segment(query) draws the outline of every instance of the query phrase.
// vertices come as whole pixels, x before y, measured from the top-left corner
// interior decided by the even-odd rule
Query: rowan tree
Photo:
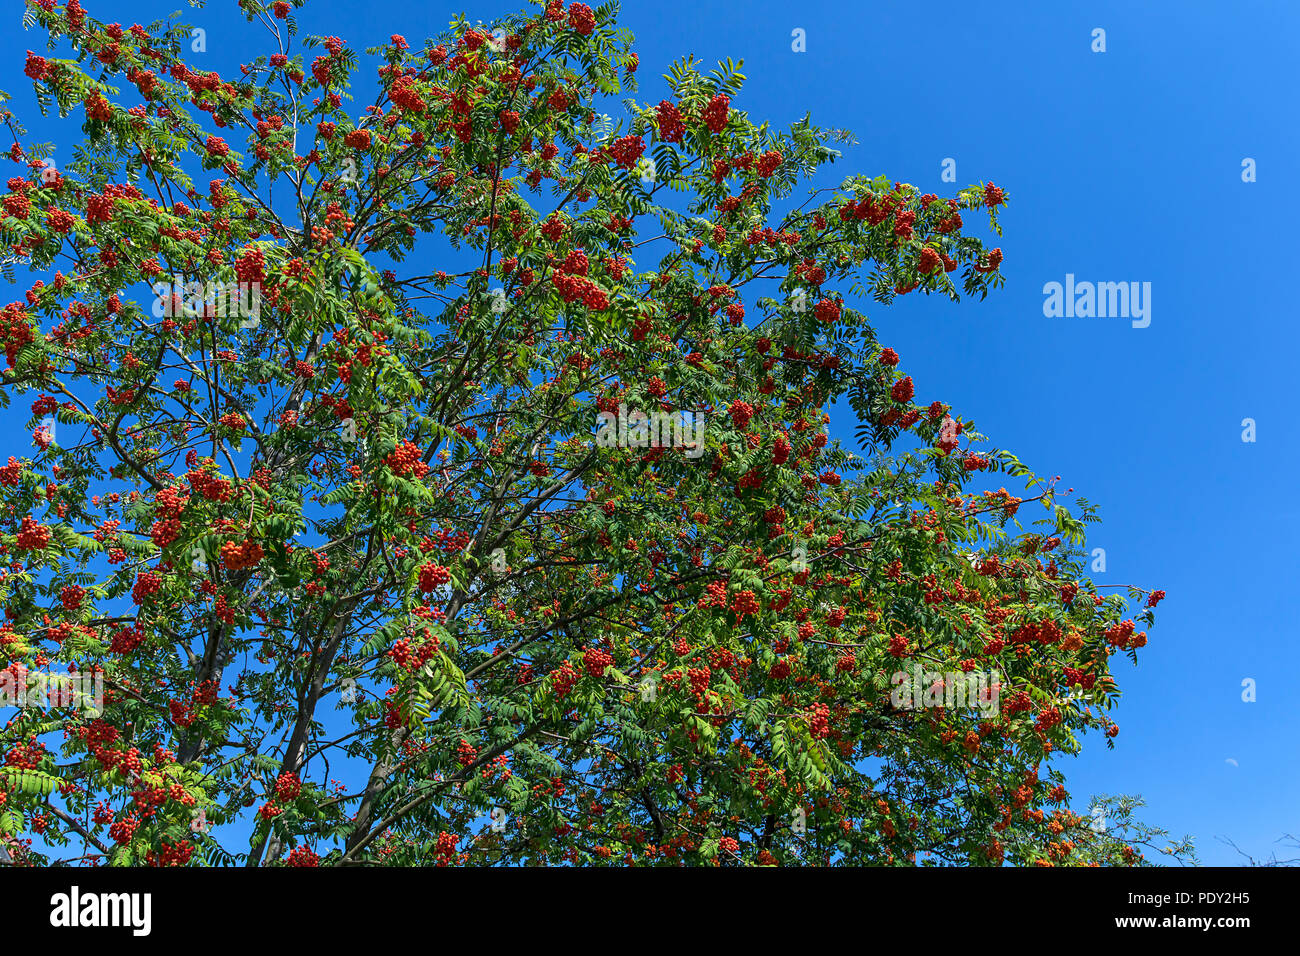
[[[399,35],[361,55],[337,37],[299,36],[291,4],[241,1],[255,55],[229,78],[187,63],[191,31],[175,21],[127,28],[95,19],[75,1],[37,0],[27,15],[51,40],[24,65],[42,110],[82,127],[72,161],[57,165],[8,112],[14,170],[3,199],[5,243],[30,274],[0,319],[7,360],[0,396],[32,411],[0,476],[3,499],[0,658],[16,681],[44,668],[102,675],[104,705],[18,709],[0,732],[0,824],[19,863],[95,858],[116,864],[1031,864],[1140,862],[1135,846],[1072,811],[1055,755],[1076,753],[1086,732],[1114,737],[1112,655],[1135,657],[1162,591],[1103,595],[1088,577],[1084,532],[1096,509],[1043,480],[908,375],[866,316],[903,295],[982,296],[1002,284],[1001,254],[967,229],[997,226],[1008,192],[989,182],[940,198],[882,176],[851,175],[834,189],[812,183],[843,137],[804,120],[778,131],[743,111],[739,65],[673,64],[660,102],[636,100],[638,59],[613,7],[552,2],[482,27],[458,19],[443,36],[415,46]],[[931,676],[915,705],[897,704],[898,676],[991,674],[998,707],[935,706]],[[701,443],[649,440],[635,413],[699,416]],[[828,408],[851,407],[856,434],[830,439]],[[379,92],[363,109],[349,92],[369,83]]]

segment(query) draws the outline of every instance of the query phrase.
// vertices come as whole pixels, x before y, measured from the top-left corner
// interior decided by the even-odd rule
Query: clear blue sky
[[[1011,193],[1003,219],[1006,287],[983,303],[907,297],[891,308],[860,303],[916,381],[920,398],[949,402],[1000,447],[1100,504],[1103,523],[1090,532],[1089,546],[1107,549],[1105,584],[1136,584],[1169,592],[1137,668],[1114,658],[1124,700],[1115,716],[1122,729],[1112,752],[1095,736],[1081,758],[1063,761],[1074,794],[1139,792],[1149,801],[1145,819],[1195,837],[1204,863],[1239,863],[1221,836],[1262,857],[1285,832],[1300,833],[1300,739],[1297,735],[1297,556],[1290,542],[1300,522],[1287,482],[1300,464],[1300,426],[1294,417],[1296,320],[1284,280],[1291,271],[1282,235],[1297,222],[1295,71],[1300,4],[1282,0],[1103,2],[779,2],[775,0],[659,0],[625,3],[621,22],[637,36],[643,99],[659,101],[660,75],[677,56],[742,59],[750,81],[736,106],[782,126],[810,111],[818,125],[851,129],[859,139],[832,174],[883,174],[945,196],[972,182],[993,180]],[[358,51],[402,32],[414,45],[460,11],[485,22],[518,6],[501,0],[385,4],[314,0],[297,16],[303,32],[340,36]],[[1045,318],[1043,286],[1069,273],[1079,281],[1151,282],[1151,326],[1137,330],[1124,318]],[[207,66],[227,74],[252,53],[232,0],[212,0],[207,10],[185,10],[184,19],[208,30]],[[39,37],[22,32],[15,8],[3,36],[4,82],[36,140],[54,138],[53,128],[37,120],[18,65]],[[182,6],[176,0],[89,0],[92,17],[145,24]],[[957,184],[940,181],[944,158],[956,160]],[[1241,701],[1244,678],[1257,680],[1257,703]],[[1242,160],[1256,160],[1258,182],[1242,182]],[[1242,442],[1243,418],[1257,422],[1257,442]],[[791,32],[805,30],[807,52],[792,52]],[[1095,28],[1105,29],[1106,52],[1092,52]],[[845,419],[837,418],[838,436],[853,440]]]

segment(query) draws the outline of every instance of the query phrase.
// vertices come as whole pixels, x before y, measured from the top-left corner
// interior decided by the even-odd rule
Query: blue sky
[[[1293,63],[1300,7],[1290,2],[1001,3],[817,2],[660,0],[625,4],[620,21],[637,36],[643,100],[659,101],[662,73],[680,55],[742,60],[749,82],[735,106],[784,126],[810,112],[818,125],[851,129],[858,138],[826,182],[852,174],[885,175],[939,194],[989,179],[1009,190],[1011,206],[1002,214],[1005,287],[981,303],[909,296],[888,308],[859,302],[917,384],[918,401],[943,400],[1042,475],[1055,476],[1102,507],[1088,547],[1105,547],[1108,567],[1097,583],[1166,589],[1168,595],[1137,668],[1114,658],[1124,699],[1115,716],[1122,729],[1113,751],[1093,737],[1080,758],[1063,760],[1074,793],[1141,793],[1148,821],[1195,837],[1204,864],[1241,862],[1220,836],[1264,857],[1284,833],[1300,833],[1300,744],[1293,730],[1300,654],[1295,637],[1297,556],[1288,543],[1300,520],[1286,483],[1300,464],[1293,401],[1294,307],[1286,299],[1284,230],[1298,219]],[[338,35],[358,50],[401,32],[413,43],[441,30],[457,11],[484,22],[523,5],[510,2],[383,4],[314,0],[297,16],[303,32]],[[1045,318],[1043,286],[1070,273],[1079,281],[1151,282],[1151,323],[1142,329],[1121,318]],[[208,31],[207,67],[226,72],[252,56],[246,27],[226,0],[183,16]],[[35,113],[16,64],[39,37],[21,32],[16,9],[2,42],[8,91],[36,141],[55,136]],[[87,8],[98,19],[145,23],[176,10],[178,1],[94,0]],[[956,184],[940,180],[944,159],[956,160]],[[1257,681],[1257,702],[1241,701],[1245,678]],[[793,30],[806,31],[806,53],[791,50]],[[1257,182],[1241,180],[1246,157],[1256,161]],[[1241,440],[1246,417],[1256,422],[1257,441]],[[847,418],[836,417],[836,436],[852,441]],[[1092,52],[1096,28],[1105,29],[1106,52]]]
[[[1204,864],[1239,862],[1222,837],[1261,857],[1283,833],[1300,831],[1294,684],[1297,557],[1286,542],[1300,517],[1285,488],[1298,463],[1289,366],[1297,339],[1283,282],[1279,227],[1299,206],[1286,168],[1298,153],[1288,73],[1300,8],[1286,3],[798,4],[759,1],[626,6],[646,77],[678,53],[744,58],[748,83],[742,107],[783,124],[810,110],[819,125],[853,129],[859,141],[835,172],[881,174],[945,195],[941,162],[956,159],[958,186],[992,179],[1012,194],[1003,223],[1006,287],[980,303],[908,298],[887,309],[866,304],[883,342],[897,348],[922,400],[940,398],[976,421],[995,444],[1100,504],[1103,523],[1090,532],[1089,547],[1105,547],[1108,567],[1097,583],[1163,588],[1169,593],[1138,667],[1114,659],[1124,700],[1115,716],[1122,729],[1113,752],[1094,739],[1080,758],[1064,761],[1073,794],[1139,792],[1148,800],[1147,820],[1196,838]],[[1043,317],[1043,285],[1071,273],[1081,280],[1151,282],[1151,324],[1140,330],[1124,319]],[[807,53],[790,52],[792,29],[807,31]],[[1257,442],[1242,442],[1243,418],[1257,421]],[[1257,681],[1257,702],[1241,701],[1244,678]],[[1257,182],[1242,182],[1242,160],[1256,160]],[[1106,53],[1092,52],[1095,28],[1106,30]]]

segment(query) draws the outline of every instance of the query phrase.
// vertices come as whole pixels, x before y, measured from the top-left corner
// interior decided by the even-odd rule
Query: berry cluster
[[[609,652],[601,648],[589,648],[584,653],[584,665],[589,675],[596,678],[602,678],[606,670],[613,665],[614,659]]]
[[[552,672],[551,677],[552,686],[557,698],[561,700],[568,696],[579,679],[579,675],[570,662],[566,661],[558,668]]]
[[[411,442],[405,440],[389,455],[385,458],[384,463],[393,473],[401,477],[422,478],[429,470],[428,465],[422,460],[423,456],[420,448]]]
[[[434,591],[451,580],[451,574],[449,569],[435,563],[428,563],[420,567],[418,587],[422,592],[429,593]]]
[[[51,533],[49,528],[38,523],[29,515],[22,519],[16,542],[18,549],[40,551],[47,547],[51,537]]]
[[[891,389],[891,395],[894,401],[901,403],[910,402],[914,395],[914,385],[910,376],[907,376],[902,379],[894,383]]]
[[[754,409],[749,403],[742,401],[736,401],[730,405],[728,411],[736,428],[743,431],[748,425],[754,414]]]
[[[221,556],[227,568],[234,571],[252,567],[262,560],[264,553],[262,548],[257,542],[246,540],[238,544],[231,542],[224,543],[220,550]]]

